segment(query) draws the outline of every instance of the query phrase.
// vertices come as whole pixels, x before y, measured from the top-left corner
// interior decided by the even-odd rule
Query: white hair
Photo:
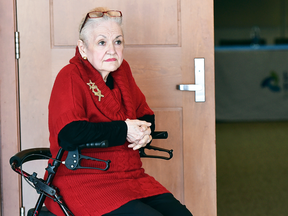
[[[79,39],[83,41],[86,46],[88,45],[89,37],[91,35],[91,31],[99,26],[99,24],[105,22],[109,21],[113,21],[117,23],[120,27],[123,33],[122,24],[122,17],[110,17],[109,15],[105,14],[104,15],[104,16],[100,18],[88,18],[82,29],[81,28],[82,25],[85,20],[85,16],[82,20],[80,24],[79,31]],[[104,8],[96,8],[93,10],[89,12],[96,11],[108,11],[108,9]]]

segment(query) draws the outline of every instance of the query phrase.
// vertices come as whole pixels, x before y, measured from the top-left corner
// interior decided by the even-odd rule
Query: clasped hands
[[[128,131],[127,132],[127,141],[132,144],[129,144],[128,146],[129,148],[133,148],[133,150],[136,150],[142,148],[140,147],[144,147],[149,143],[150,143],[152,139],[150,125],[151,127],[151,123],[149,122],[138,120],[137,119],[133,120],[128,119],[124,122],[127,124]]]

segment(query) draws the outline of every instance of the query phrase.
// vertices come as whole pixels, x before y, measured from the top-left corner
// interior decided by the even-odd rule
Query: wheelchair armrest
[[[47,159],[52,156],[49,148],[33,148],[31,149],[26,149],[19,152],[10,158],[10,164],[12,167],[12,163],[15,167],[19,167],[22,164],[29,161],[36,160]]]

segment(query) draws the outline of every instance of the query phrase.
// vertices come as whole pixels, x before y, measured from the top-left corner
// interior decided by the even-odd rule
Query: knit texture
[[[62,69],[57,76],[52,91],[49,106],[49,115],[50,149],[54,158],[59,150],[58,138],[58,134],[63,127],[73,121],[77,121],[82,120],[92,122],[107,122],[120,120],[133,119],[146,115],[153,115],[153,111],[149,107],[143,94],[137,86],[133,77],[128,63],[124,60],[121,66],[115,71],[111,73],[114,80],[114,90],[107,87],[99,72],[86,60],[82,59],[77,48],[75,56],[71,59],[69,64]],[[57,174],[54,179],[53,185],[60,189],[60,193],[63,197],[64,201],[75,216],[99,216],[112,211],[132,200],[151,196],[169,192],[159,183],[155,179],[144,172],[138,151],[128,148],[128,141],[124,145],[106,148],[100,148],[86,149],[82,150],[82,154],[93,157],[105,160],[111,160],[109,171],[104,171],[88,169],[80,169],[73,171],[67,169],[64,165],[60,165]],[[45,204],[49,210],[58,216],[64,215],[58,205],[50,199],[46,199]],[[99,102],[99,97],[94,95],[88,84],[90,80],[95,84],[104,96]],[[82,160],[81,166],[95,166],[105,168],[104,164],[89,160]],[[63,156],[62,160],[66,159],[67,153]]]

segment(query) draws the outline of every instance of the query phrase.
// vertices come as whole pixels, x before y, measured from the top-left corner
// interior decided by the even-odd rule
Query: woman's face
[[[87,46],[80,40],[78,43],[79,50],[82,56],[86,56],[88,61],[92,64],[95,69],[100,72],[100,73],[105,81],[109,73],[114,71],[118,69],[122,63],[123,59],[124,38],[121,27],[117,23],[113,21],[109,20],[110,21],[105,21],[98,24],[96,28],[92,29],[90,32],[91,35],[88,35],[88,42]]]

